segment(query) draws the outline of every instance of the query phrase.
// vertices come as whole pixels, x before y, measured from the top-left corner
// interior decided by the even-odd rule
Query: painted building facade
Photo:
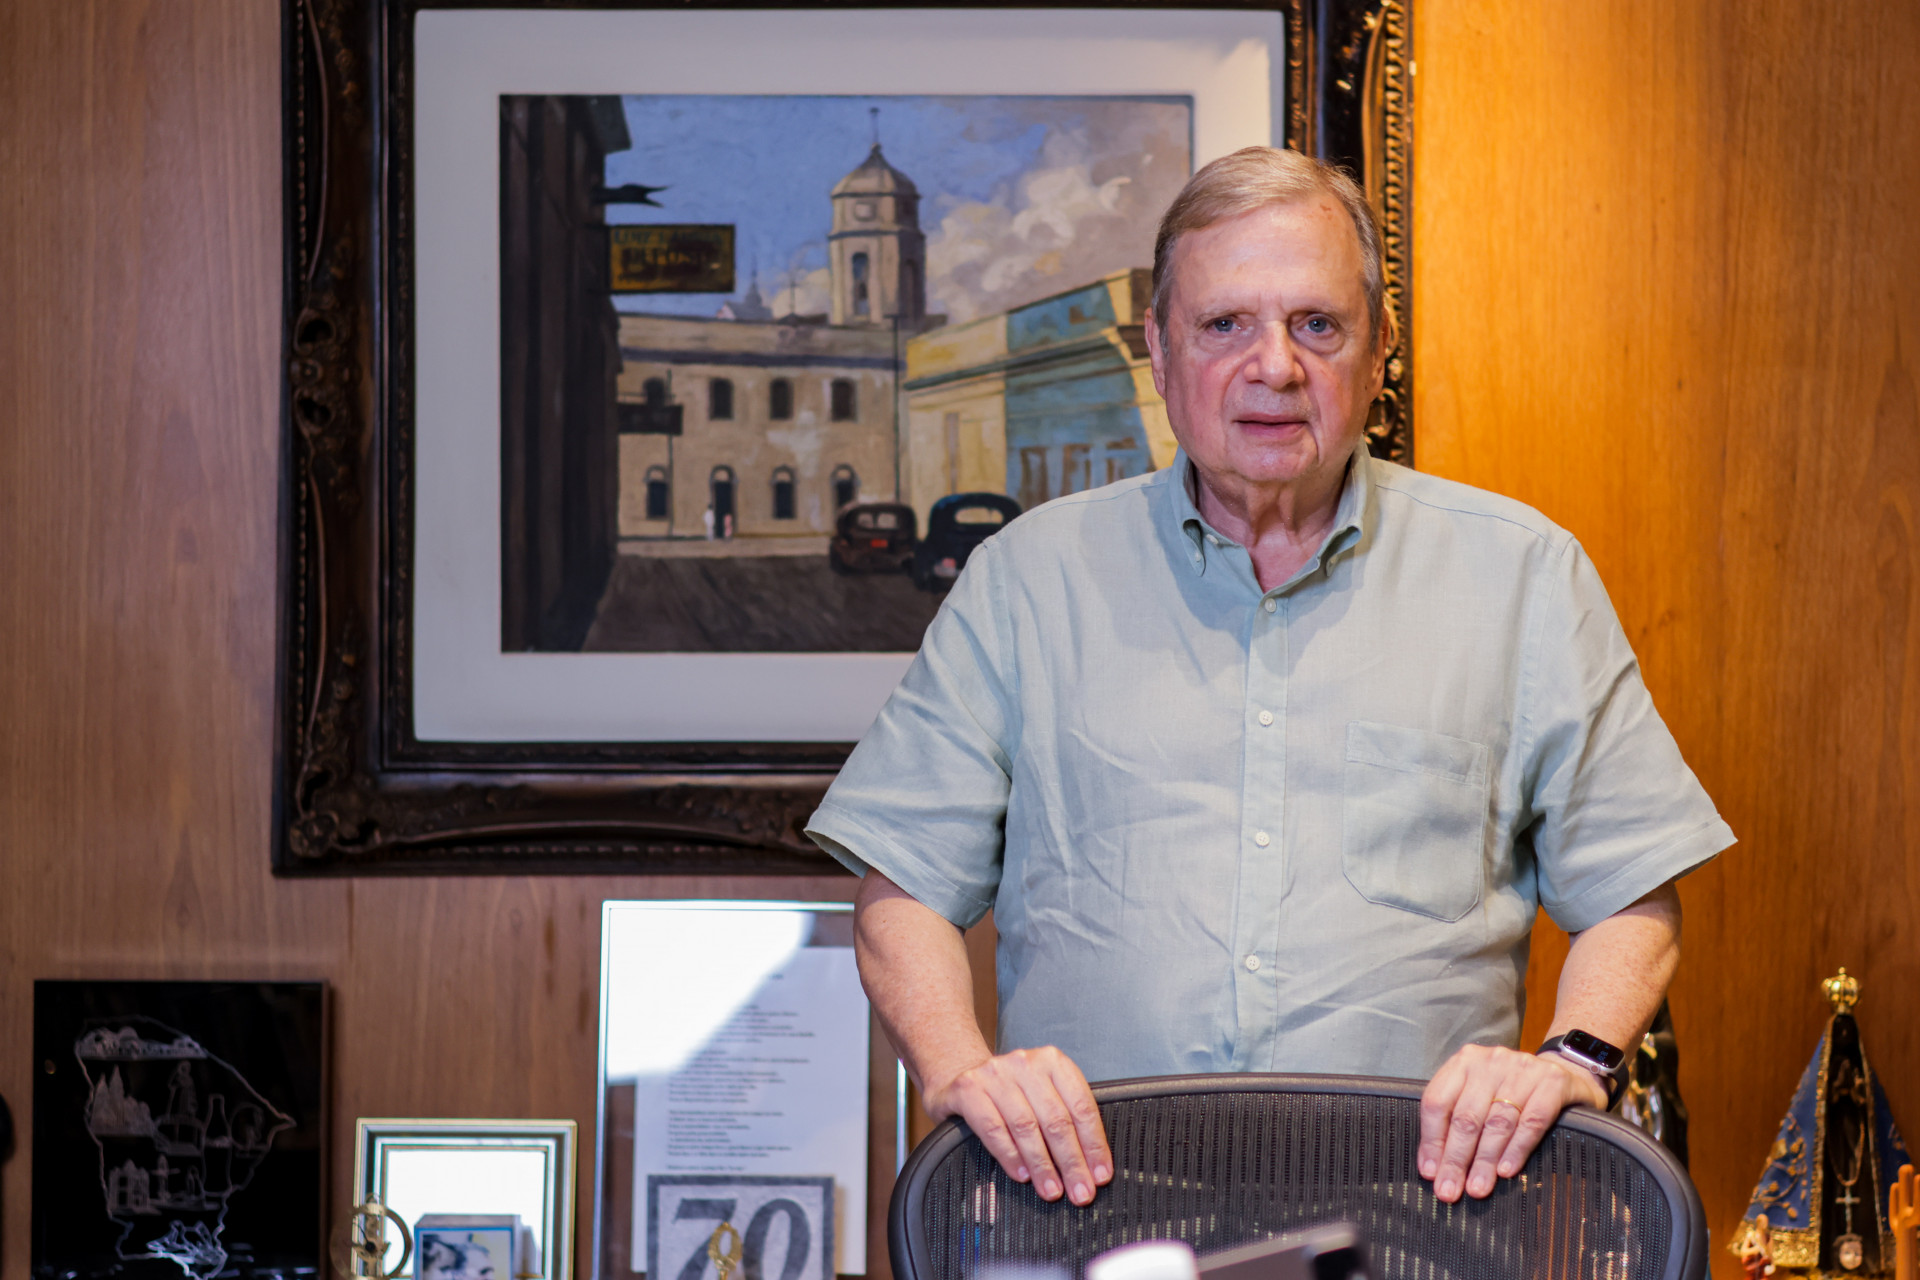
[[[1143,326],[1150,297],[1150,271],[1135,268],[994,316],[917,335],[906,342],[904,488],[923,521],[933,502],[950,492],[1003,491],[1029,509],[1045,501],[1169,465],[1176,448],[1163,403],[1153,386]]]
[[[608,295],[608,258],[604,207],[593,198],[608,156],[631,146],[618,98],[507,95],[501,98],[501,407],[502,649],[507,652],[576,649],[591,625],[616,557],[618,321]]]
[[[856,499],[891,500],[898,491],[902,450],[898,376],[906,341],[940,319],[925,316],[925,240],[918,223],[918,193],[910,179],[887,163],[877,143],[865,160],[832,188],[829,242],[830,311],[825,315],[771,317],[759,304],[758,290],[714,319],[628,313],[620,317],[618,532],[623,554],[824,554],[839,508]]]
[[[890,328],[840,328],[826,325],[627,315],[620,320],[619,534],[623,553],[668,552],[650,543],[689,539],[733,540],[739,554],[765,554],[788,550],[823,554],[839,507],[858,498],[891,498],[895,490],[897,337]]]
[[[890,325],[895,320],[915,331],[925,313],[925,238],[918,221],[918,192],[912,181],[886,161],[877,142],[864,162],[833,187],[829,257],[832,282],[830,322],[835,325]]]

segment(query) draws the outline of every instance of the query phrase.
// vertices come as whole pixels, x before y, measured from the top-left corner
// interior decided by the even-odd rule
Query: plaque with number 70
[[[834,1280],[834,1180],[829,1176],[795,1176],[712,1174],[654,1174],[647,1176],[647,1274],[650,1280]]]

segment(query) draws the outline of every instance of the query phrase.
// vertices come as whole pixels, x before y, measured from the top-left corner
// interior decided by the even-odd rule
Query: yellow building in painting
[[[887,163],[877,148],[834,188],[829,238],[830,312],[773,318],[755,294],[715,319],[626,313],[620,317],[618,532],[623,555],[824,555],[840,509],[854,500],[908,501],[924,532],[933,502],[953,492],[1004,492],[1026,507],[1166,466],[1176,451],[1164,404],[1153,388],[1143,326],[1150,296],[1150,272],[1133,268],[983,319],[949,327],[925,313],[924,245],[914,184]]]
[[[1154,390],[1144,334],[1145,313],[1150,301],[1150,271],[1134,268],[997,315],[916,335],[905,342],[903,487],[923,523],[933,503],[950,492],[1005,492],[1028,510],[1047,500],[1169,465],[1176,447],[1162,399]]]

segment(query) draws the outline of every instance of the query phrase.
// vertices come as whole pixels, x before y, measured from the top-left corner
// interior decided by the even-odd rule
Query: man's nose
[[[1250,378],[1276,388],[1291,386],[1304,381],[1305,371],[1288,325],[1282,320],[1262,322],[1255,329],[1246,371]]]

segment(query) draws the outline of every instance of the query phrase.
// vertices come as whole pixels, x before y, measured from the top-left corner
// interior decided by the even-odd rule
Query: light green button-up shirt
[[[1246,551],[1208,526],[1193,503],[1184,454],[1168,469],[1056,501],[1022,516],[975,552],[904,679],[814,815],[807,833],[857,873],[873,867],[959,926],[996,912],[1001,1049],[1057,1044],[1093,1079],[1218,1071],[1313,1071],[1427,1077],[1462,1043],[1514,1044],[1520,1027],[1530,927],[1540,906],[1570,932],[1591,926],[1734,842],[1658,716],[1600,581],[1574,538],[1522,504],[1358,454],[1318,555],[1285,584],[1263,592]]]

